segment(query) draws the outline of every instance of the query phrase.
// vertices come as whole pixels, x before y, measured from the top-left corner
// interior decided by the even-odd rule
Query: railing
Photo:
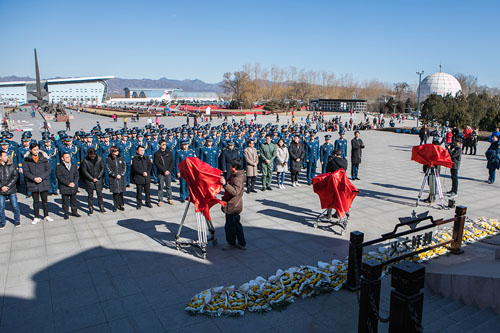
[[[423,294],[421,290],[424,286],[425,267],[412,262],[403,262],[393,266],[392,271],[391,286],[395,289],[391,291],[390,317],[385,319],[380,317],[379,308],[381,277],[382,270],[384,266],[406,259],[427,251],[450,244],[450,252],[454,254],[463,253],[461,246],[467,207],[457,206],[454,218],[434,220],[433,216],[428,216],[407,221],[396,225],[393,231],[382,235],[379,239],[363,242],[364,234],[358,231],[351,232],[350,237],[348,269],[347,288],[353,291],[358,291],[359,311],[358,332],[378,332],[378,321],[389,322],[389,332],[422,332],[421,322],[422,318]],[[392,239],[412,234],[452,222],[453,226],[452,239],[432,245],[425,246],[420,249],[380,262],[370,261],[362,263],[363,248]],[[412,226],[411,230],[397,232],[401,226]],[[429,220],[430,224],[418,227],[418,223]],[[419,243],[422,238],[420,234],[417,238]],[[426,240],[430,243],[432,235]]]

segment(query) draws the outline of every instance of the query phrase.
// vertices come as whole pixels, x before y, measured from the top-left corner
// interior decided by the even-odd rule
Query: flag
[[[449,168],[453,167],[453,163],[449,154],[448,150],[439,145],[431,144],[423,144],[425,145],[414,146],[412,149],[412,154],[411,159],[421,164],[427,165],[431,167],[434,166],[441,166]]]
[[[212,206],[218,203],[225,207],[226,203],[216,198],[216,195],[219,194],[222,188],[220,181],[222,171],[209,165],[196,157],[188,157],[178,164],[178,168],[181,175],[186,181],[189,187],[190,193],[189,201],[195,205],[195,212],[202,212],[207,219],[207,220],[211,221],[209,211]]]
[[[348,179],[344,169],[340,169],[334,172],[322,174],[317,176],[312,179],[313,189],[315,193],[319,196],[322,209],[335,209],[339,217],[343,217],[350,208],[353,201],[359,191]]]

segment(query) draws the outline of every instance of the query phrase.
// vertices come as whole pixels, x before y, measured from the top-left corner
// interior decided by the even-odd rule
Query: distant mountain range
[[[211,92],[222,93],[223,91],[221,86],[221,82],[212,84],[196,79],[177,80],[162,78],[156,80],[150,79],[130,79],[114,78],[116,79],[107,80],[108,86],[108,94],[113,95],[123,95],[124,93],[123,88],[163,88],[167,89],[176,88],[191,92]],[[34,78],[28,77],[7,76],[5,77],[0,77],[0,82],[19,81],[26,81],[35,80]]]

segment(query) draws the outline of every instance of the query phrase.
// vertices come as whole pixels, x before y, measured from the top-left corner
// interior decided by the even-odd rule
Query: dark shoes
[[[262,187],[261,191],[266,191],[266,188],[264,187]]]
[[[91,216],[93,213],[93,208],[89,208],[88,215],[89,216]]]
[[[267,190],[272,191],[272,187],[270,185],[269,187],[268,185]]]
[[[99,212],[101,213],[105,213],[106,211],[103,206],[99,206]]]
[[[65,220],[68,220],[69,219],[69,215],[65,214],[64,217]]]
[[[124,211],[124,207],[123,206],[119,206],[118,208],[120,211]]]
[[[138,205],[136,208],[138,210],[142,209],[140,208],[142,207]]]
[[[149,203],[145,205],[149,208],[153,208],[152,204],[150,203]]]
[[[251,192],[254,193],[259,193],[254,189],[252,189]]]
[[[81,216],[78,212],[74,212],[73,214],[72,212],[72,216],[77,217],[81,217]]]

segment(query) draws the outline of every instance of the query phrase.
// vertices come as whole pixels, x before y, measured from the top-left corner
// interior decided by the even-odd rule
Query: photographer
[[[447,192],[448,195],[453,196],[457,195],[458,191],[458,171],[460,167],[461,163],[462,150],[461,146],[463,141],[459,138],[457,138],[454,143],[453,147],[449,149],[450,156],[453,162],[453,165],[450,171],[451,173],[452,187],[451,191]]]
[[[223,177],[220,178],[220,182],[223,186],[224,190],[224,194],[222,200],[227,203],[225,207],[222,207],[222,210],[225,214],[226,221],[225,226],[226,239],[228,244],[221,249],[228,250],[238,248],[244,250],[247,248],[242,226],[240,222],[240,214],[243,208],[243,195],[246,178],[244,171],[241,168],[241,160],[237,158],[230,161],[231,177],[227,180]],[[235,243],[237,239],[238,244]]]
[[[326,172],[329,173],[334,172],[340,169],[344,169],[346,172],[348,164],[348,160],[342,157],[341,156],[342,152],[338,149],[334,149],[333,156],[330,156],[329,159],[328,163],[326,166]]]

